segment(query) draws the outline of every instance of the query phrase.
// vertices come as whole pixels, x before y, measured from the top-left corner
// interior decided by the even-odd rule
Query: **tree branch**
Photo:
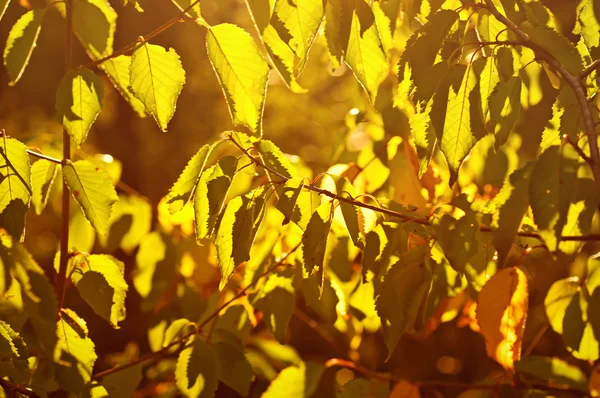
[[[57,297],[57,316],[60,317],[61,309],[64,303],[65,290],[66,286],[66,276],[68,267],[69,255],[69,234],[70,212],[70,192],[65,179],[63,179],[61,219],[60,258],[58,271],[55,288]],[[66,30],[65,35],[65,71],[68,71],[71,66],[72,61],[73,23],[73,0],[66,0],[65,7]],[[62,138],[63,144],[63,162],[69,160],[71,156],[70,136],[65,127],[63,125],[63,134]]]
[[[600,153],[597,136],[595,130],[594,120],[591,113],[587,99],[586,89],[579,76],[573,75],[556,59],[552,55],[532,41],[525,32],[518,27],[515,23],[499,12],[491,0],[485,0],[486,8],[492,15],[516,34],[527,46],[533,50],[537,58],[544,61],[556,69],[563,77],[565,81],[571,88],[574,92],[580,107],[582,113],[584,124],[590,147],[590,164],[595,181],[600,185]],[[585,74],[589,70],[598,67],[595,62],[583,72]]]
[[[581,80],[584,81],[587,77],[588,76],[595,71],[595,70],[600,68],[600,59],[598,59],[593,62],[589,66],[585,68],[581,75]]]
[[[135,50],[146,43],[150,41],[150,40],[179,22],[185,21],[186,14],[195,6],[200,3],[200,0],[195,0],[188,6],[181,11],[178,16],[172,18],[144,36],[139,36],[136,41],[125,46],[109,55],[86,64],[82,65],[82,67],[89,68],[99,65],[106,61]]]
[[[360,207],[401,219],[406,222],[412,222],[423,225],[432,225],[428,219],[410,216],[384,207],[376,206],[361,202],[350,197],[341,196],[325,189],[316,186],[311,184],[303,184],[302,187],[339,201],[351,204],[355,206]],[[260,159],[253,156],[234,139],[232,135],[229,135],[229,140],[251,161],[256,165],[262,168],[273,175],[279,178],[283,182],[287,182],[289,178],[274,170],[262,162]],[[589,234],[591,235],[571,236],[561,236],[560,241],[600,241],[600,234]],[[536,239],[543,241],[539,233],[533,232],[517,232],[517,236]],[[492,228],[481,224],[479,229],[483,232],[493,232]]]
[[[286,265],[286,259],[300,247],[300,243],[294,247],[282,258],[273,265],[269,267],[244,288],[239,291],[234,297],[228,300],[216,309],[197,326],[195,330],[175,340],[158,351],[146,354],[136,360],[132,361],[98,373],[92,376],[90,380],[98,380],[108,375],[116,373],[134,366],[141,363],[152,360],[157,360],[171,354],[171,348],[186,342],[190,337],[201,333],[203,328],[219,315],[219,313],[236,300],[243,296],[261,280],[270,274],[279,267]]]

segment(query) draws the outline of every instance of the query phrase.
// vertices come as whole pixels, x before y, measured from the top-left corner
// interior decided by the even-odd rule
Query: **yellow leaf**
[[[519,268],[507,268],[496,273],[484,286],[479,294],[477,312],[477,319],[486,343],[488,355],[502,365],[506,370],[514,370],[514,362],[520,358],[522,342],[528,306],[528,299],[527,280],[525,275]]]

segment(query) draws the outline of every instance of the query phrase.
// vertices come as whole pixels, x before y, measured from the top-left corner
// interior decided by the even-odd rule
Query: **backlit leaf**
[[[28,63],[34,48],[35,48],[37,40],[45,14],[45,9],[34,9],[21,16],[17,22],[12,27],[8,35],[7,42],[4,51],[4,65],[7,70],[9,78],[9,85],[14,85],[21,77]]]
[[[41,214],[47,203],[52,185],[57,173],[58,168],[56,163],[43,160],[38,160],[31,167],[31,178],[32,194],[31,199],[37,214]]]
[[[348,42],[349,34],[351,10],[348,6],[350,2],[342,0],[328,0],[326,3],[325,34],[333,68],[336,69],[341,65],[342,57],[346,50]]]
[[[368,94],[372,104],[374,104],[377,96],[378,90],[380,85],[387,76],[389,71],[387,59],[380,39],[372,10],[364,0],[354,0],[354,5],[350,33],[345,58],[346,62]]]
[[[416,113],[410,117],[409,122],[412,135],[419,159],[419,179],[427,171],[437,140],[436,132],[431,122],[430,114],[432,105],[432,101],[429,101],[425,109],[421,112]]]
[[[558,240],[565,225],[571,200],[576,190],[576,178],[579,165],[578,156],[570,146],[552,146],[540,155],[533,168],[529,185],[529,199],[535,221],[545,242],[551,250],[556,250]]]
[[[54,354],[54,359],[57,363],[55,369],[57,381],[69,391],[74,394],[80,394],[85,387],[85,384],[90,380],[94,364],[97,358],[93,341],[88,336],[87,327],[84,320],[79,317],[72,310],[62,310],[60,319],[57,328],[58,341],[56,350]]]
[[[321,376],[325,370],[322,364],[310,362],[302,362],[297,365],[289,366],[282,370],[272,382],[264,393],[262,394],[261,398],[277,398],[281,397],[294,398],[303,398],[312,396],[318,387]]]
[[[262,195],[264,190],[260,188],[242,197],[237,197],[229,201],[225,209],[219,224],[215,240],[215,244],[217,251],[218,262],[221,270],[222,276],[219,288],[222,290],[234,273],[237,266],[250,259],[250,251],[264,215],[264,207],[265,201]]]
[[[295,307],[295,293],[291,278],[278,274],[274,274],[269,276],[264,286],[258,294],[254,303],[254,307],[263,312],[263,317],[268,328],[280,343],[285,344],[287,337],[287,331],[288,325]]]
[[[326,247],[333,215],[331,202],[326,202],[317,208],[310,218],[305,231],[302,237],[302,250],[304,265],[304,269],[310,276],[316,267],[321,272],[323,272],[323,267]]]
[[[317,33],[324,15],[323,0],[290,0],[288,1],[275,1],[274,16],[282,23],[290,37],[288,44],[299,59],[295,68],[297,75],[301,73],[305,65],[308,58],[308,53],[317,36]]]
[[[80,295],[92,308],[96,313],[107,321],[115,328],[119,328],[118,323],[125,319],[125,299],[128,288],[124,278],[124,264],[113,257],[108,255],[86,255],[82,258],[78,258],[75,268],[71,275],[71,279],[78,290]]]
[[[197,182],[205,168],[209,156],[212,151],[212,147],[208,145],[203,145],[198,151],[190,160],[182,172],[178,179],[171,188],[166,197],[166,203],[169,204],[169,210],[173,214],[180,210],[190,199],[193,195]]]
[[[296,168],[285,155],[273,142],[263,139],[258,142],[257,148],[265,164],[270,168],[288,178],[298,177],[298,174]],[[275,181],[279,178],[275,177]]]
[[[446,159],[451,172],[450,184],[452,185],[456,178],[459,169],[464,159],[469,153],[475,142],[475,138],[472,133],[471,128],[471,120],[469,95],[476,85],[477,79],[470,64],[466,69],[459,89],[456,93],[451,85],[449,89],[448,102],[440,148]]]
[[[581,35],[585,44],[590,50],[595,49],[597,50],[600,46],[600,24],[594,12],[594,4],[593,0],[582,0],[577,8],[578,14],[574,33]]]
[[[584,373],[578,368],[559,358],[554,358],[539,356],[528,356],[515,362],[515,371],[533,376],[543,382],[549,385],[564,385],[584,392],[588,392],[588,382]]]
[[[123,97],[131,106],[134,111],[141,117],[145,117],[145,106],[132,92],[129,86],[130,76],[130,72],[131,56],[121,55],[110,59],[100,64],[100,68],[104,71],[113,85],[120,93]]]
[[[247,396],[253,379],[253,371],[251,366],[245,356],[242,348],[238,346],[225,341],[220,341],[215,344],[214,349],[217,360],[219,372],[219,380],[234,390],[242,396]]]
[[[493,234],[494,245],[498,252],[498,264],[502,267],[515,239],[523,218],[527,211],[529,206],[528,192],[529,190],[529,176],[531,172],[532,164],[530,163],[522,168],[512,173],[508,182],[504,182],[501,193],[496,198],[503,197],[502,202],[499,204],[500,208],[498,214],[498,228],[494,229]]]
[[[78,146],[84,142],[92,125],[96,119],[102,107],[102,102],[104,93],[103,86],[101,79],[88,69],[69,70],[59,85],[56,96],[56,109],[59,119],[63,124],[67,131]]]
[[[564,36],[552,29],[545,27],[534,26],[529,22],[525,22],[519,27],[528,35],[532,42],[539,46],[551,54],[555,58],[572,74],[577,75],[582,72],[583,68],[582,60],[574,45]]]
[[[12,202],[18,199],[25,205],[28,206],[30,197],[32,192],[30,182],[31,168],[26,146],[18,140],[11,138],[0,137],[0,213],[11,210],[6,208]]]
[[[167,51],[161,46],[144,43],[133,52],[129,70],[130,74],[129,90],[141,101],[145,108],[146,113],[151,114],[155,119],[161,130],[166,131],[169,122],[174,114],[177,100],[185,82],[185,73],[178,55],[172,48]]]
[[[223,158],[215,165],[204,171],[197,183],[194,195],[194,202],[196,233],[196,239],[199,241],[213,234],[217,219],[223,208],[225,200],[229,191],[233,177],[237,169],[238,160],[232,156],[228,156]]]
[[[114,34],[116,27],[117,14],[111,6],[110,3],[103,0],[75,0],[73,3],[73,29],[88,54],[95,60],[113,53]],[[61,6],[61,13],[65,16],[64,6]]]
[[[430,287],[432,276],[430,269],[424,264],[426,249],[423,245],[408,252],[402,253],[399,260],[393,264],[385,276],[382,284],[377,290],[376,308],[381,320],[384,333],[385,344],[388,350],[388,358],[391,356],[402,334],[413,329],[421,304]]]
[[[522,82],[518,76],[513,76],[507,81],[498,83],[494,91],[489,98],[489,105],[491,122],[494,134],[496,138],[496,149],[499,149],[507,140],[509,135],[513,130],[519,118],[521,109],[520,99]]]
[[[106,234],[113,204],[119,199],[107,173],[95,166],[91,162],[84,160],[75,161],[63,165],[63,175],[66,183],[71,193],[84,212],[85,216],[100,235]]]
[[[178,356],[175,374],[176,378],[176,383],[181,392],[187,396],[202,398],[209,398],[213,397],[218,385],[218,364],[216,354],[210,346],[200,338],[196,337],[191,345],[185,348]]]
[[[232,24],[220,24],[210,28],[206,37],[206,43],[208,55],[219,80],[227,101],[232,119],[235,124],[247,126],[253,133],[259,136],[262,134],[262,117],[266,95],[266,87],[270,69],[252,38],[246,31]]]
[[[477,304],[477,320],[486,342],[486,348],[488,355],[508,370],[513,370],[515,361],[520,359],[524,331],[528,308],[528,285],[526,275],[519,268],[505,268],[490,278],[479,293]]]

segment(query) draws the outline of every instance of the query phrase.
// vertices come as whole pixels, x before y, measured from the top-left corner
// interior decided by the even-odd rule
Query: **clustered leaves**
[[[77,396],[131,396],[143,380],[152,379],[185,396],[213,397],[222,384],[245,397],[262,381],[262,397],[318,397],[323,384],[333,385],[341,396],[419,396],[418,380],[398,380],[348,360],[315,361],[302,358],[289,344],[291,318],[304,316],[317,332],[325,328],[345,339],[327,341],[346,357],[360,360],[359,344],[371,333],[379,337],[391,361],[404,335],[426,340],[442,322],[453,321],[482,335],[488,356],[500,364],[518,386],[571,389],[584,394],[597,393],[598,377],[590,365],[600,357],[600,262],[598,258],[599,159],[596,135],[600,117],[597,105],[600,13],[593,0],[582,0],[577,8],[576,44],[558,30],[551,12],[538,1],[487,0],[479,4],[466,1],[245,0],[259,39],[230,22],[211,26],[202,16],[198,1],[172,0],[181,13],[206,28],[206,50],[235,125],[246,132],[227,131],[214,144],[201,146],[158,206],[156,224],[152,222],[152,206],[140,195],[117,194],[121,168],[110,155],[59,160],[42,154],[5,133],[0,138],[0,293],[6,298],[0,323],[0,379],[44,397],[60,389]],[[161,131],[167,131],[186,81],[184,62],[174,49],[152,44],[153,33],[116,52],[113,47],[117,15],[107,1],[72,0],[72,11],[61,2],[27,12],[11,27],[3,59],[12,86],[23,76],[48,11],[54,8],[73,22],[73,29],[91,63],[67,70],[56,92],[56,116],[77,148],[85,142],[103,106],[104,76],[140,116],[152,115]],[[353,108],[346,122],[351,133],[328,170],[316,176],[306,164],[263,137],[263,116],[269,83],[275,73],[295,93],[305,92],[299,82],[314,46],[325,48],[332,69],[349,68],[364,91],[363,109]],[[65,291],[56,291],[45,271],[24,248],[26,214],[31,203],[39,215],[60,189],[60,174],[76,205],[71,210],[67,279],[93,311],[117,330],[126,317],[126,298],[131,282],[151,323],[148,334],[149,355],[140,360],[129,352],[115,369],[102,372],[84,319],[68,308],[60,308]],[[529,316],[541,309],[545,324],[560,336],[569,355],[588,364],[523,351]],[[520,138],[514,133],[527,112],[544,98],[552,104],[536,157],[519,159]],[[544,270],[532,264],[539,250],[548,255],[547,265],[569,270],[542,292],[544,299],[531,295],[531,285]],[[390,136],[389,111],[402,113],[411,134]],[[333,380],[328,369],[345,364],[356,372],[348,381]],[[118,258],[117,249],[136,256],[131,268]],[[96,237],[107,254],[91,254]],[[299,310],[304,305],[316,314],[315,321]],[[142,13],[138,1],[124,0]],[[9,1],[0,2],[0,19]],[[360,143],[351,149],[351,136]]]

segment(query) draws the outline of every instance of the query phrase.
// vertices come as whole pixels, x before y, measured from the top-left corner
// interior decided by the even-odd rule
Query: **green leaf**
[[[261,139],[257,144],[257,148],[264,163],[271,169],[281,174],[287,178],[299,177],[296,168],[280,149],[272,141]],[[275,181],[280,178],[275,177]]]
[[[323,266],[328,237],[333,217],[332,202],[326,202],[318,207],[312,215],[304,233],[302,237],[302,256],[304,264],[303,270],[309,275],[314,271],[315,267],[321,272],[323,272]]]
[[[581,295],[582,283],[577,277],[572,277],[556,281],[550,288],[546,296],[544,303],[548,319],[553,330],[562,336],[565,343],[576,358],[592,361],[598,359],[599,354],[598,349],[598,343],[593,334],[592,326],[589,321],[584,318],[582,307],[582,303],[587,307],[587,300]]]
[[[264,215],[265,198],[261,196],[264,194],[264,189],[260,188],[252,191],[243,197],[237,197],[229,201],[225,209],[219,224],[215,240],[215,244],[217,251],[217,256],[222,275],[219,289],[222,290],[233,275],[237,266],[250,259],[250,251]]]
[[[548,385],[564,385],[584,392],[588,392],[588,381],[585,375],[580,369],[559,358],[555,358],[540,356],[526,356],[515,363],[515,371],[531,375],[542,381]]]
[[[71,204],[69,228],[70,232],[69,237],[69,250],[72,250],[82,252],[88,252],[92,251],[96,238],[96,233],[94,229],[86,218],[80,206],[73,202]]]
[[[69,70],[60,83],[56,95],[56,109],[59,119],[62,123],[69,134],[78,146],[84,142],[92,125],[96,119],[102,107],[102,102],[104,93],[102,80],[89,69],[78,69],[76,70]]]
[[[142,380],[142,364],[138,364],[114,373],[110,374],[102,378],[101,385],[106,389],[108,396],[123,397],[127,397],[134,396],[138,386]]]
[[[479,92],[481,99],[481,106],[484,123],[488,115],[489,109],[489,101],[490,97],[494,92],[496,87],[500,81],[500,76],[497,64],[497,59],[493,57],[486,57],[474,62],[474,67],[482,66],[480,71],[478,71],[479,79]]]
[[[204,171],[197,182],[194,195],[194,204],[195,216],[196,236],[197,242],[212,235],[214,231],[218,217],[222,210],[234,176],[238,165],[238,161],[235,157],[227,156],[219,160],[217,164]]]
[[[520,102],[522,81],[518,76],[513,76],[507,81],[499,82],[494,91],[489,98],[489,106],[491,122],[496,140],[496,151],[507,141],[509,135],[513,130],[519,118],[521,110],[521,106]]]
[[[17,22],[12,27],[9,33],[3,55],[4,59],[4,66],[6,67],[9,78],[9,86],[15,85],[21,77],[28,63],[37,41],[45,14],[45,9],[34,9],[21,16]]]
[[[255,135],[262,136],[262,118],[266,96],[266,88],[270,69],[252,38],[246,31],[232,24],[220,24],[210,28],[206,37],[206,43],[208,55],[222,88],[229,107],[230,114],[234,124],[247,126]]]
[[[499,207],[497,214],[497,219],[498,227],[492,231],[494,245],[498,252],[498,264],[502,266],[508,254],[517,235],[521,222],[529,207],[528,190],[529,192],[529,179],[532,167],[532,163],[529,163],[522,168],[517,170],[510,175],[509,181],[504,183],[500,192],[496,197]]]
[[[326,2],[325,33],[326,39],[332,65],[335,70],[341,65],[343,55],[347,47],[349,35],[350,21],[350,13],[346,6],[347,2],[340,0],[329,0]]]
[[[178,179],[171,188],[165,199],[171,213],[173,214],[182,209],[193,196],[196,186],[201,175],[205,169],[209,157],[215,146],[203,145],[198,151],[190,160],[182,172]]]
[[[245,356],[242,348],[238,346],[225,341],[222,341],[215,344],[214,348],[217,360],[219,372],[219,380],[234,390],[242,396],[248,396],[253,377],[253,371],[251,366]]]
[[[309,51],[315,40],[324,15],[324,2],[321,0],[291,0],[287,1],[275,1],[274,15],[285,28],[285,35],[289,35],[288,45],[294,52],[299,59],[295,68],[297,76],[302,72],[307,61]]]
[[[0,321],[0,358],[5,359],[9,359],[12,361],[26,361],[28,358],[28,351],[25,342],[18,333],[13,330],[9,324],[1,320]]]
[[[581,35],[587,48],[593,51],[593,49],[597,50],[600,46],[600,23],[594,12],[594,2],[591,0],[582,0],[577,8],[577,18],[574,33]]]
[[[73,4],[73,29],[88,54],[95,60],[113,53],[114,34],[116,29],[116,24],[117,14],[108,2],[101,0],[75,0]],[[65,15],[64,6],[61,6],[62,14]]]
[[[96,313],[110,323],[113,328],[118,329],[118,323],[125,319],[125,300],[128,286],[124,278],[124,264],[120,261],[109,255],[84,255],[75,266],[74,270],[71,274],[71,280],[77,288],[81,297],[85,300]]]
[[[109,233],[105,236],[100,236],[100,243],[109,250],[115,250],[119,246],[125,253],[131,253],[139,244],[143,237],[149,233],[151,229],[152,215],[152,208],[146,199],[136,195],[128,196],[120,195],[118,200],[114,206],[109,225]]]
[[[167,131],[167,126],[174,114],[177,100],[185,82],[185,73],[178,54],[172,48],[167,51],[161,46],[144,43],[133,52],[130,67],[130,77],[129,88],[135,97],[141,101],[145,108],[146,113],[151,114],[155,119],[162,131]]]
[[[309,362],[302,362],[295,366],[289,366],[282,370],[271,383],[268,388],[260,398],[277,398],[281,397],[292,398],[302,398],[311,397],[316,391],[320,380],[325,368],[320,364],[308,361]]]
[[[27,314],[35,332],[38,341],[47,356],[52,356],[56,342],[56,325],[57,301],[53,285],[48,279],[43,270],[21,244],[15,241],[12,242],[12,247],[7,248],[6,243],[11,241],[6,235],[2,236],[3,246],[3,251],[8,251],[8,253],[3,253],[3,258],[10,256],[14,272],[13,276],[18,281],[21,288],[21,294],[23,303]]]
[[[570,146],[552,146],[542,153],[534,165],[530,179],[529,188],[529,201],[532,209],[534,221],[550,250],[556,250],[559,238],[566,223],[571,200],[576,190],[577,169],[579,169],[578,156]]]
[[[172,322],[166,330],[163,337],[162,347],[167,347],[175,341],[196,330],[196,324],[185,318],[181,318]]]
[[[176,260],[175,255],[175,248],[170,238],[157,232],[152,232],[143,238],[136,256],[136,268],[133,274],[133,284],[139,294],[144,300],[142,307],[146,310],[154,307],[154,305],[171,284],[176,271],[174,265]]]
[[[47,204],[53,182],[56,176],[58,168],[56,163],[43,160],[37,160],[31,167],[31,178],[32,194],[31,199],[37,214],[40,215]]]
[[[520,28],[528,35],[532,42],[539,46],[548,52],[572,74],[577,75],[583,71],[583,63],[575,46],[564,36],[552,29],[545,27],[534,26],[528,21],[521,24]]]
[[[75,161],[63,165],[63,174],[66,184],[74,198],[81,207],[85,215],[88,220],[98,233],[102,235],[106,234],[113,205],[118,199],[116,192],[107,174],[102,170],[95,166],[91,162],[84,160]]]
[[[301,229],[305,230],[312,215],[321,203],[321,199],[319,194],[303,188],[303,183],[301,178],[292,178],[286,182],[278,191],[279,197],[276,207],[284,216],[283,225],[291,221],[295,222]]]
[[[430,160],[431,160],[437,140],[435,129],[431,122],[431,116],[430,114],[433,103],[434,102],[430,100],[427,104],[425,109],[421,112],[416,113],[410,117],[409,122],[412,135],[419,159],[419,178],[421,178],[428,168]]]
[[[218,364],[216,354],[210,346],[200,338],[195,337],[191,345],[185,348],[178,356],[175,375],[176,377],[176,383],[181,392],[187,396],[202,398],[210,398],[214,396],[218,386]]]
[[[17,140],[12,138],[0,137],[0,213],[6,211],[9,204],[15,200],[20,199],[27,207],[32,192],[30,183],[31,173],[31,167],[26,145]]]
[[[347,48],[345,56],[346,62],[351,69],[360,83],[367,92],[371,102],[374,105],[380,84],[385,80],[389,72],[389,68],[386,56],[384,52],[375,21],[373,12],[367,3],[363,0],[354,0],[354,7]]]
[[[402,334],[413,328],[422,302],[429,289],[432,278],[431,272],[424,262],[426,251],[426,246],[420,246],[401,255],[399,261],[393,264],[387,273],[381,285],[377,290],[376,308],[381,320],[386,346],[388,350],[388,358],[391,356]]]
[[[279,274],[272,274],[267,280],[264,286],[258,294],[254,302],[254,307],[263,312],[263,317],[268,328],[280,343],[284,344],[287,338],[287,331],[288,325],[295,307],[295,293],[292,279]]]
[[[94,364],[97,358],[93,341],[88,336],[88,331],[85,322],[80,318],[72,310],[62,310],[60,319],[57,326],[58,343],[54,356],[56,378],[60,385],[73,394],[80,394],[84,389],[86,384],[90,381]]]
[[[442,10],[430,16],[429,21],[412,36],[407,43],[407,47],[402,56],[400,64],[409,63],[414,83],[417,87],[423,84],[428,84],[432,79],[431,70],[441,49],[442,45],[449,34],[452,27],[459,18],[458,13],[450,10]]]
[[[145,105],[137,98],[136,98],[129,87],[130,75],[131,56],[121,55],[110,59],[100,64],[100,68],[104,71],[113,85],[120,93],[123,97],[131,106],[134,111],[141,117],[145,117]]]
[[[470,63],[466,69],[459,89],[456,93],[451,85],[449,89],[448,101],[440,148],[446,159],[451,172],[450,185],[456,180],[459,169],[464,159],[469,153],[475,142],[475,138],[471,131],[471,113],[469,97],[477,82],[477,78],[474,73]]]

